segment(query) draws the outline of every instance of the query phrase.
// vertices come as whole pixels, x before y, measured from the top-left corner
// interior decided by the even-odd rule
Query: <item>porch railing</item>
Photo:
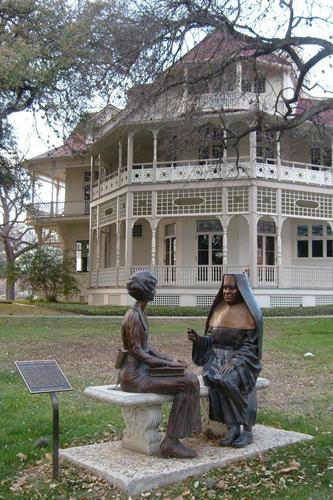
[[[245,178],[252,175],[250,157],[227,158],[203,159],[163,162],[157,162],[156,166],[151,163],[134,163],[129,176],[126,166],[120,171],[115,172],[100,180],[93,188],[93,199],[97,199],[125,185],[132,184],[163,183],[184,182],[208,180]],[[278,181],[325,186],[333,186],[332,168],[327,166],[321,166],[308,163],[293,162],[288,160],[279,161],[275,158],[257,158],[254,167],[254,175],[258,178],[269,179]]]
[[[154,272],[158,280],[158,287],[179,287],[186,288],[190,287],[205,288],[215,288],[219,287],[224,273],[236,273],[247,272],[251,285],[255,288],[309,289],[333,289],[333,269],[329,268],[316,268],[288,266],[279,267],[277,266],[256,266],[255,272],[248,266],[245,265],[241,266],[132,266],[129,269],[124,267],[93,270],[90,273],[90,287],[124,287],[128,278],[131,274],[138,271],[147,270]]]
[[[76,216],[89,215],[89,208],[90,204],[88,200],[82,201],[72,201],[58,202],[40,203],[30,204],[27,210],[28,218],[44,218],[57,217]]]

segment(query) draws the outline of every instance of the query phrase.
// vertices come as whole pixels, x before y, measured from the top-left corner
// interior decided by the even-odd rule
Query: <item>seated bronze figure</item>
[[[214,301],[207,318],[204,336],[200,336],[193,329],[188,329],[188,338],[193,342],[192,357],[194,363],[203,367],[203,377],[205,384],[209,387],[210,409],[210,416],[212,420],[223,422],[227,425],[227,435],[219,442],[223,446],[231,446],[239,448],[246,446],[253,441],[252,427],[256,420],[256,381],[261,369],[262,336],[263,328],[262,314],[250,288],[246,274],[223,275],[222,285]],[[241,433],[241,424],[244,430]]]
[[[129,279],[127,285],[128,292],[137,302],[127,311],[122,322],[122,335],[123,347],[128,353],[120,370],[119,379],[122,390],[131,392],[175,394],[169,418],[166,435],[160,446],[161,455],[165,457],[190,458],[196,457],[196,452],[186,446],[179,440],[201,430],[200,407],[200,389],[198,379],[194,374],[185,371],[185,363],[159,352],[148,344],[148,329],[147,318],[144,310],[148,302],[153,300],[156,291],[157,279],[151,272],[143,271],[133,274]]]

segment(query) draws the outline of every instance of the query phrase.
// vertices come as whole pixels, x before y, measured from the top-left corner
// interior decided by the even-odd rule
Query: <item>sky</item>
[[[55,134],[45,123],[39,116],[35,117],[33,113],[28,111],[16,113],[10,117],[10,122],[15,129],[18,146],[21,156],[28,159],[43,153],[52,148],[61,145],[63,141],[57,137]]]
[[[50,128],[46,126],[45,121],[40,118],[37,113],[36,117],[30,112],[21,112],[11,116],[10,120],[16,131],[17,141],[20,152],[23,157],[29,159],[62,144],[63,140],[58,138]],[[312,2],[308,0],[297,0],[294,5],[308,14],[310,4],[314,10],[314,14],[319,14],[324,20],[324,29],[319,30],[319,23],[318,26],[318,36],[326,37],[328,40],[331,36],[331,26],[326,25],[327,16],[332,10],[331,0],[322,0],[319,2]],[[312,76],[312,83],[322,80],[325,87],[331,89],[330,98],[333,92],[332,85],[332,69],[326,59]],[[304,28],[303,26],[301,35],[305,35],[314,34],[312,30],[316,31],[315,22],[313,27]],[[313,95],[320,96],[320,89],[317,87]],[[267,31],[267,27],[270,23],[266,22],[262,27],[263,31]],[[193,40],[188,40],[188,49],[193,44]],[[269,14],[274,16],[274,11]]]

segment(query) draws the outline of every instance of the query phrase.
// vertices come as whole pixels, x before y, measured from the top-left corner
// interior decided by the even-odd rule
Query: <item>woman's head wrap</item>
[[[153,300],[155,293],[156,286],[158,281],[155,275],[149,271],[138,271],[129,277],[127,284],[127,289],[129,294],[135,299],[139,301],[149,301]]]

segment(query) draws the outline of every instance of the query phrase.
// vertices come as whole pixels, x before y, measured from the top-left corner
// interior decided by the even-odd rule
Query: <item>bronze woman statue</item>
[[[231,446],[239,448],[246,446],[253,441],[252,427],[256,420],[256,381],[261,369],[262,337],[263,327],[262,314],[250,288],[246,274],[223,275],[222,285],[214,301],[207,318],[204,337],[200,336],[193,330],[188,330],[188,337],[193,342],[192,359],[198,365],[203,367],[203,377],[205,384],[209,387],[210,409],[210,416],[212,420],[223,422],[227,425],[227,435],[219,442],[223,446]],[[241,424],[244,430],[241,433]]]
[[[193,458],[197,456],[194,450],[183,445],[179,440],[201,430],[200,407],[200,389],[198,379],[194,374],[184,371],[185,363],[161,353],[148,344],[148,329],[147,318],[144,310],[148,302],[153,300],[156,289],[157,279],[151,272],[143,271],[132,274],[128,281],[127,286],[129,294],[136,299],[136,303],[125,314],[122,324],[122,339],[124,348],[128,353],[120,371],[120,382],[122,390],[130,392],[175,394],[169,418],[166,435],[160,446],[161,455],[165,457],[188,458]]]

